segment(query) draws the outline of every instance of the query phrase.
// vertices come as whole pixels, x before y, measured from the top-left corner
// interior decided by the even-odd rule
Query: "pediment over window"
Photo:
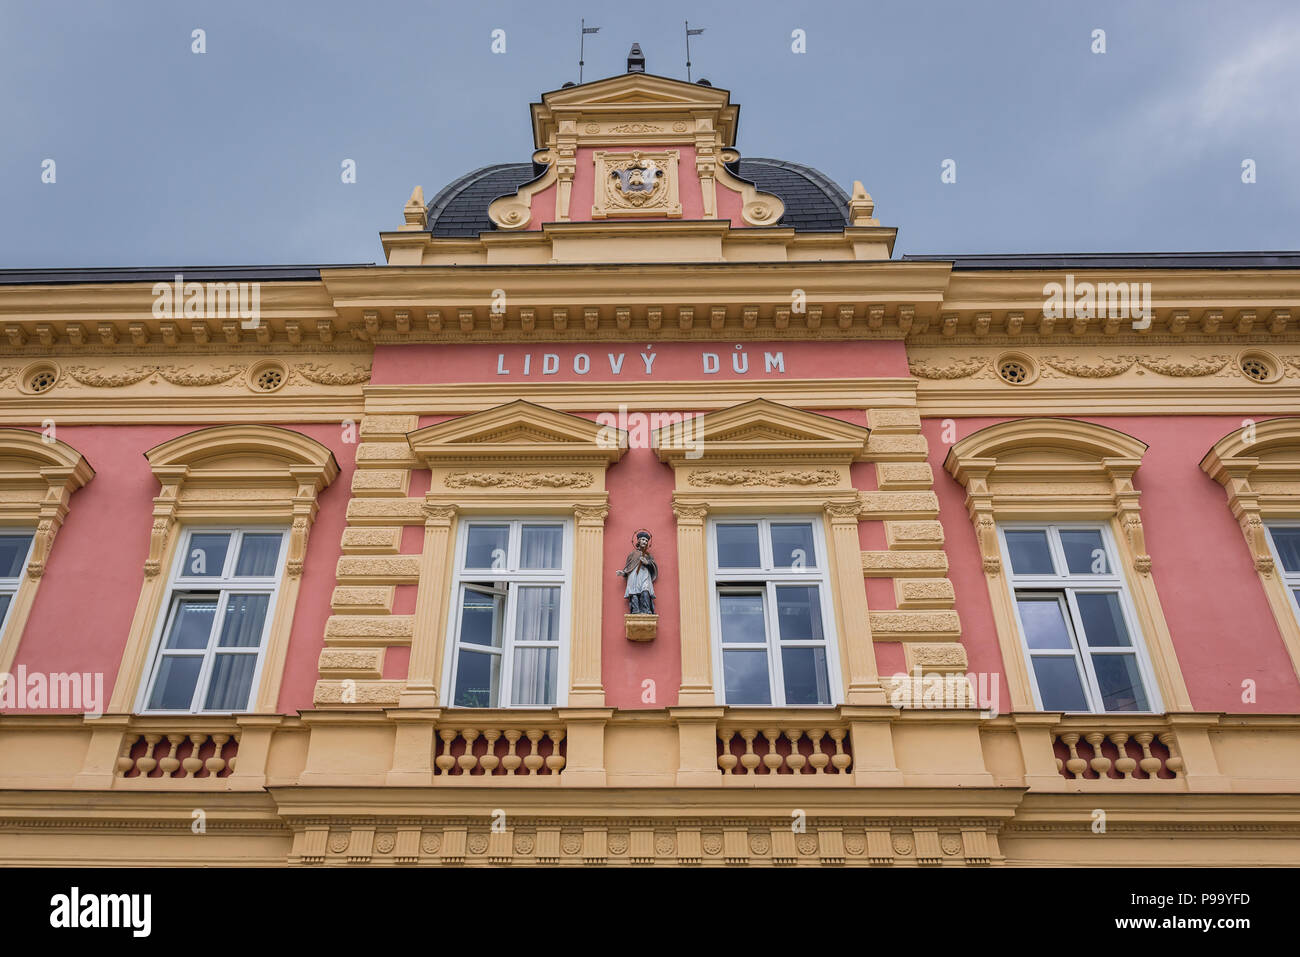
[[[623,453],[625,433],[587,418],[546,408],[523,400],[517,400],[483,411],[469,414],[412,432],[407,437],[413,453],[430,467],[457,466],[529,467],[544,463],[548,465],[606,465],[618,461]]]
[[[71,495],[94,477],[94,472],[83,456],[65,443],[28,430],[0,428],[0,521],[9,526],[27,526],[35,531],[35,542],[27,569],[29,576],[40,578],[57,532],[67,514]]]
[[[867,428],[760,398],[678,423],[668,423],[654,432],[659,458],[677,467],[686,464],[707,464],[725,461],[793,462],[818,460],[825,463],[847,464],[865,458],[869,432]]]
[[[1203,471],[1226,487],[1237,511],[1240,499],[1252,499],[1264,518],[1291,519],[1300,518],[1300,418],[1277,418],[1247,425],[1230,433],[1214,445],[1199,465]]]

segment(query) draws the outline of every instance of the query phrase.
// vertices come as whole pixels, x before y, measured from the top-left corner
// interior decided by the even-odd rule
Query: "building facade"
[[[894,235],[859,182],[850,193],[807,166],[737,152],[738,108],[725,90],[646,74],[633,62],[627,74],[545,93],[531,108],[532,161],[477,169],[426,200],[417,186],[396,229],[381,233],[385,265],[2,272],[0,276],[0,604],[0,860],[12,864],[940,866],[1295,863],[1300,845],[1300,253],[893,257]]]

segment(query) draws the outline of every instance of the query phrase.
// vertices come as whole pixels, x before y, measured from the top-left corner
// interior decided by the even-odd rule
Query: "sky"
[[[924,0],[601,3],[435,0],[0,0],[0,268],[383,262],[378,233],[402,224],[402,206],[417,183],[429,198],[458,175],[488,163],[527,161],[533,148],[527,105],[576,76],[580,17],[601,31],[587,38],[585,80],[623,73],[630,43],[640,41],[650,73],[685,78],[683,20],[706,31],[692,40],[693,79],[707,78],[741,106],[737,147],[743,155],[777,157],[815,166],[847,189],[859,179],[873,196],[881,225],[899,227],[898,254],[1296,249],[1300,205],[1300,3],[1290,0],[985,2]],[[343,183],[343,161],[355,161],[356,182]],[[793,52],[795,30],[803,31],[806,53]],[[495,30],[504,31],[504,52],[492,52]],[[194,30],[202,30],[205,52],[194,53]],[[950,159],[956,182],[942,181]],[[1242,182],[1248,160],[1256,181]]]

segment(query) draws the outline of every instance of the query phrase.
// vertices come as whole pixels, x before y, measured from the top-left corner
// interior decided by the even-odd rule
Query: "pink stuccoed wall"
[[[1242,425],[1240,416],[1130,416],[1074,417],[1115,429],[1146,442],[1149,447],[1134,480],[1140,491],[1146,547],[1152,558],[1152,574],[1186,685],[1196,710],[1247,713],[1295,712],[1300,706],[1300,687],[1240,529],[1230,513],[1224,490],[1200,470],[1199,462],[1214,443]],[[965,491],[942,467],[951,445],[943,443],[943,420],[930,418],[922,423],[930,452],[963,637],[972,671],[1001,669],[1001,659],[974,530],[965,510]],[[964,418],[955,420],[957,441],[1005,418]],[[1242,702],[1242,682],[1247,678],[1256,682],[1256,702]],[[1003,710],[1010,706],[1004,691]]]
[[[151,528],[152,500],[159,488],[143,455],[149,448],[196,429],[179,426],[60,426],[57,437],[85,456],[96,473],[92,480],[72,496],[68,518],[59,532],[12,666],[25,665],[29,673],[82,672],[103,673],[105,699],[111,696],[141,587]],[[340,467],[340,476],[319,497],[320,510],[310,537],[281,690],[280,710],[287,713],[310,708],[340,545],[355,458],[355,446],[344,443],[339,425],[283,425],[331,448]]]

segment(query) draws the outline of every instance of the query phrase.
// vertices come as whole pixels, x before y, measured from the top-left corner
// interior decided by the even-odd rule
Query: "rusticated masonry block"
[[[349,527],[344,530],[342,537],[342,549],[347,553],[374,554],[396,554],[401,549],[402,527]]]
[[[916,433],[920,431],[921,422],[918,410],[914,408],[905,408],[901,409],[869,409],[867,412],[869,427],[873,433]]]
[[[332,615],[327,621],[324,640],[327,645],[347,646],[378,645],[382,646],[410,644],[413,634],[414,615],[383,615],[373,616],[358,614]]]
[[[863,572],[866,577],[898,577],[929,578],[946,575],[948,570],[948,559],[943,551],[892,551],[862,551]]]
[[[928,453],[928,443],[924,436],[920,435],[886,434],[882,435],[874,432],[869,437],[866,450],[868,456],[878,460],[906,460],[925,459]]]
[[[930,608],[951,608],[955,600],[953,584],[946,578],[917,578],[913,579],[897,578],[894,581],[896,604],[899,609]]]
[[[404,438],[407,433],[415,430],[418,426],[418,416],[412,415],[380,414],[368,414],[362,417],[360,428],[360,436],[364,441],[377,439],[392,441]]]
[[[956,641],[941,643],[907,643],[903,645],[905,665],[908,674],[919,669],[923,674],[934,673],[965,673],[969,667],[965,647]]]
[[[906,463],[877,463],[876,468],[878,486],[882,490],[920,489],[933,489],[934,478],[931,466],[926,462],[908,462]]]
[[[865,491],[860,493],[862,520],[938,518],[938,505],[937,496],[931,491]]]
[[[401,442],[364,442],[357,447],[356,462],[359,467],[396,468],[417,468],[421,464],[412,452],[408,443],[402,440]]]
[[[405,469],[359,469],[353,473],[352,486],[353,494],[374,495],[406,496],[411,472]]]
[[[371,706],[388,707],[397,705],[405,682],[344,679],[322,679],[317,682],[314,692],[314,703],[319,706]]]
[[[357,584],[411,584],[419,581],[420,555],[378,556],[346,556],[339,557],[336,568],[336,575],[339,581]]]
[[[334,589],[331,600],[331,607],[336,613],[351,614],[371,614],[391,611],[394,595],[394,586],[357,587],[349,586],[339,586]]]
[[[889,549],[932,549],[941,547],[945,538],[941,524],[937,521],[890,521],[885,523],[886,536]]]
[[[381,678],[384,648],[343,648],[325,647],[320,653],[318,667],[321,675],[333,678]]]
[[[348,504],[347,519],[350,525],[355,525],[425,524],[424,503],[423,498],[354,498]]]
[[[874,641],[916,641],[955,640],[960,636],[960,622],[956,611],[870,611],[869,620]]]

